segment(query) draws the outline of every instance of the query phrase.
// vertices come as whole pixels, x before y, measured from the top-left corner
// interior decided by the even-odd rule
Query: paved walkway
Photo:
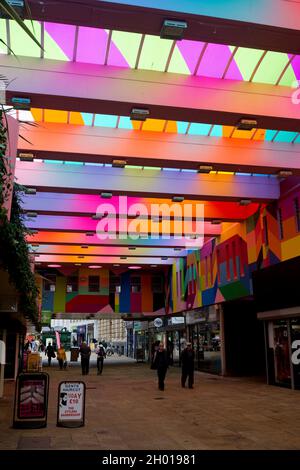
[[[67,371],[59,371],[56,365],[50,366],[50,386],[47,428],[35,430],[20,430],[12,428],[14,382],[5,382],[5,397],[0,400],[0,449],[111,449],[147,450],[214,449],[300,449],[300,392],[269,386],[254,380],[214,377],[206,374],[196,373],[196,381],[194,390],[180,388],[180,372],[178,368],[172,368],[168,371],[165,392],[157,391],[156,371],[151,371],[147,365],[133,362],[129,365],[123,357],[123,362],[105,363],[103,375],[97,377],[94,365],[89,376],[81,377],[79,364],[70,366]],[[57,393],[58,383],[65,379],[76,380],[84,380],[87,386],[86,399],[86,422],[84,428],[70,429],[56,427]]]

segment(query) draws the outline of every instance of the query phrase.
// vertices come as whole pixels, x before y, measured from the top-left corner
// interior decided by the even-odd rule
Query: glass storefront
[[[220,331],[220,324],[218,312],[213,307],[194,312],[189,312],[187,319],[187,323],[193,323],[188,325],[189,341],[192,342],[193,348],[195,352],[195,369],[205,372],[216,374],[221,374],[221,354]]]
[[[300,318],[286,318],[267,321],[266,326],[267,357],[268,373],[268,384],[277,385],[296,389],[300,389]]]

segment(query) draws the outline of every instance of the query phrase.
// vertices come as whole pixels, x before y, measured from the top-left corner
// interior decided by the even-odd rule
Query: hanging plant
[[[8,272],[10,280],[15,286],[19,294],[19,309],[25,316],[30,318],[36,324],[38,320],[38,315],[37,300],[38,290],[36,286],[34,274],[31,270],[28,247],[25,238],[28,231],[24,225],[21,204],[21,196],[25,188],[15,183],[13,190],[11,213],[10,221],[7,217],[7,211],[3,208],[3,204],[8,196],[11,182],[11,175],[5,154],[7,143],[7,127],[3,124],[2,117],[3,113],[0,111],[0,217],[0,263],[4,269]]]

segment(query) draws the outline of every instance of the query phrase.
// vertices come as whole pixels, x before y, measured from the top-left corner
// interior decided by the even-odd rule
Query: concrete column
[[[3,397],[4,391],[4,374],[6,355],[5,347],[6,343],[6,329],[4,329],[2,333],[1,349],[0,366],[0,398]],[[4,348],[4,352],[3,350],[2,348]]]

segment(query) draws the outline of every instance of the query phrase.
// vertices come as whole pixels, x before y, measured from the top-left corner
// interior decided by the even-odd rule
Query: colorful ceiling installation
[[[33,22],[34,30],[37,37],[41,37],[45,49],[42,58],[51,59],[158,71],[254,82],[295,87],[300,76],[300,56],[233,46],[184,40],[176,42],[149,35],[119,31],[113,31],[65,24]],[[126,116],[118,116],[50,110],[33,109],[24,120],[29,120],[133,129],[194,135],[202,135],[282,142],[300,142],[296,132],[256,129],[249,131],[239,131],[229,126],[212,125],[208,123],[194,123],[149,119],[143,123],[132,121]],[[1,30],[6,41],[18,56],[41,57],[41,50],[25,34],[13,21],[0,20]],[[1,44],[0,53],[7,53],[5,46]],[[26,23],[31,29],[31,21]]]

